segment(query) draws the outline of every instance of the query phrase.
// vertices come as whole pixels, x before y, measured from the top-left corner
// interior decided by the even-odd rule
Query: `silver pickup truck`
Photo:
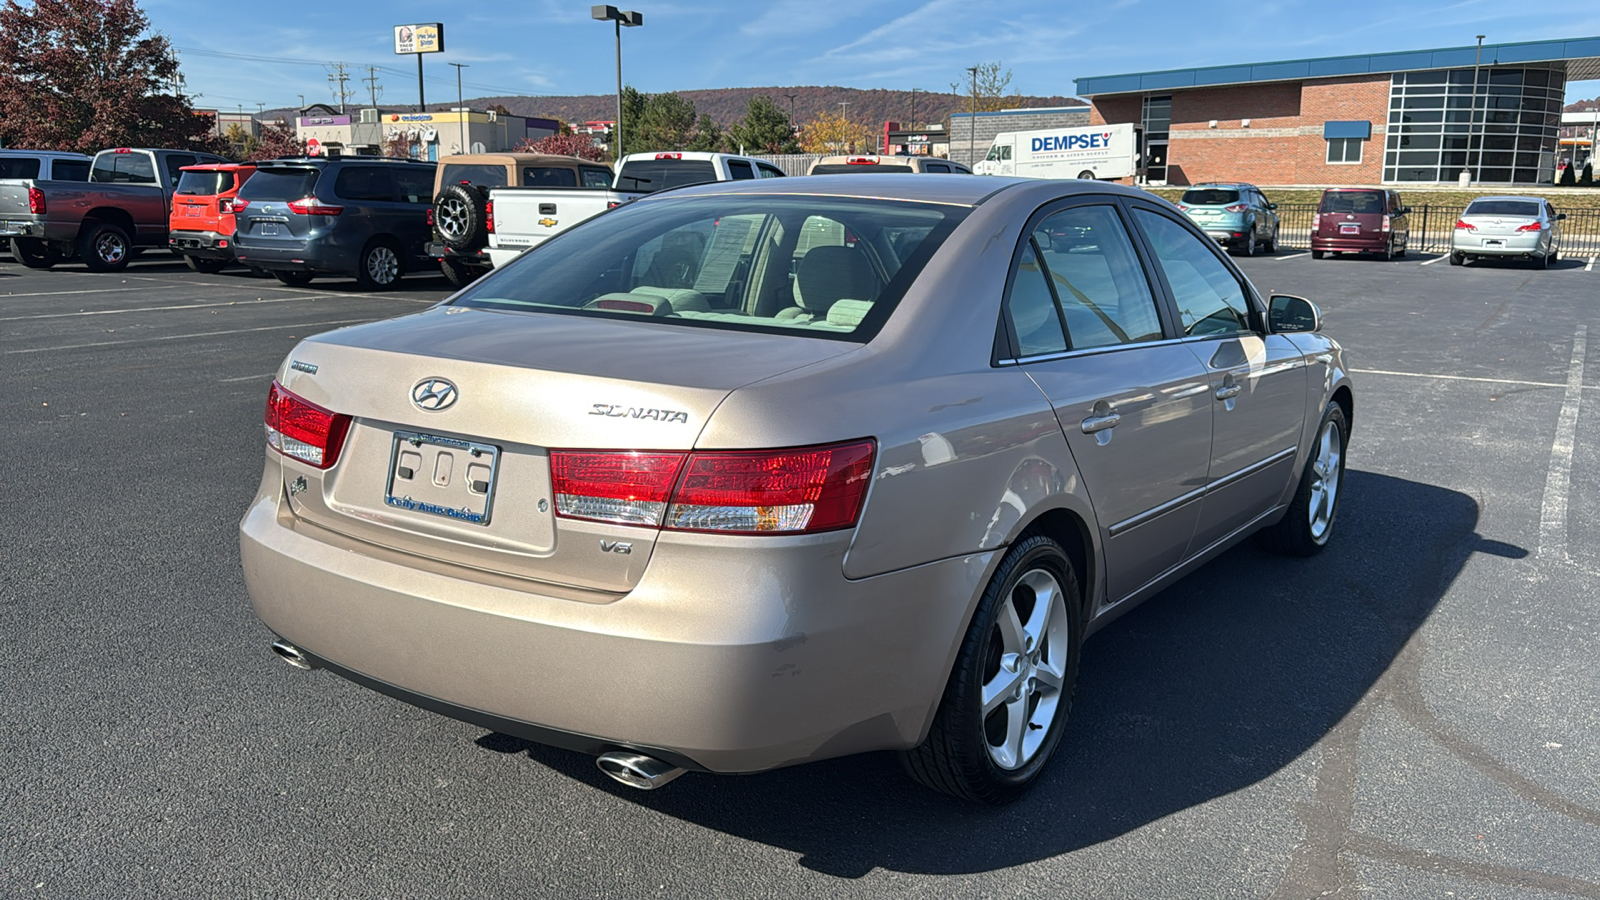
[[[31,268],[47,268],[64,259],[79,256],[92,271],[120,271],[139,249],[167,246],[171,198],[182,167],[204,162],[228,162],[215,154],[176,150],[120,148],[102,151],[94,157],[87,181],[25,179],[0,181],[0,238],[9,238],[14,258]]]

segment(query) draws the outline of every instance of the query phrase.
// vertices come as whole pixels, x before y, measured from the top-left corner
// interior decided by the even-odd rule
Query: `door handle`
[[[1121,421],[1121,415],[1113,412],[1105,415],[1092,415],[1081,421],[1081,428],[1084,434],[1093,434],[1113,428]]]
[[[1238,396],[1243,390],[1242,386],[1236,383],[1230,381],[1217,389],[1214,393],[1215,398],[1220,401],[1230,400]]]

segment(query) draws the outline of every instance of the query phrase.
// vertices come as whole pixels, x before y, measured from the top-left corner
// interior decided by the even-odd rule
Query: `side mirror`
[[[1398,213],[1400,215],[1407,215],[1411,212],[1411,208],[1407,206],[1403,206],[1399,208]]]
[[[1567,219],[1567,214],[1558,213],[1555,217],[1555,221],[1561,221]]]
[[[1299,333],[1320,331],[1322,327],[1322,317],[1319,309],[1310,301],[1301,297],[1290,295],[1272,295],[1269,302],[1268,325],[1271,333]]]
[[[1279,206],[1275,203],[1271,203],[1269,202],[1266,208],[1269,210],[1276,210]]]

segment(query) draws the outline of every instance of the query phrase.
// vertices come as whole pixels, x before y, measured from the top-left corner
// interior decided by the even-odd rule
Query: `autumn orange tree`
[[[0,140],[8,147],[88,152],[115,146],[222,147],[221,140],[207,137],[213,120],[197,114],[179,88],[179,63],[166,37],[150,32],[148,19],[133,0],[7,0],[0,9]]]
[[[874,133],[868,127],[841,114],[824,112],[802,127],[800,143],[807,153],[822,154],[841,154],[855,152],[876,152]]]

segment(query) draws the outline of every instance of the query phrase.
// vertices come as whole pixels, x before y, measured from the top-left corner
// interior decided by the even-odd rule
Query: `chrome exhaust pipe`
[[[685,769],[644,754],[630,751],[612,751],[601,755],[597,760],[598,768],[613,779],[627,786],[642,790],[653,790],[663,786],[685,773]]]
[[[270,645],[273,652],[291,666],[303,670],[309,671],[317,668],[298,647],[282,639],[277,639]]]

